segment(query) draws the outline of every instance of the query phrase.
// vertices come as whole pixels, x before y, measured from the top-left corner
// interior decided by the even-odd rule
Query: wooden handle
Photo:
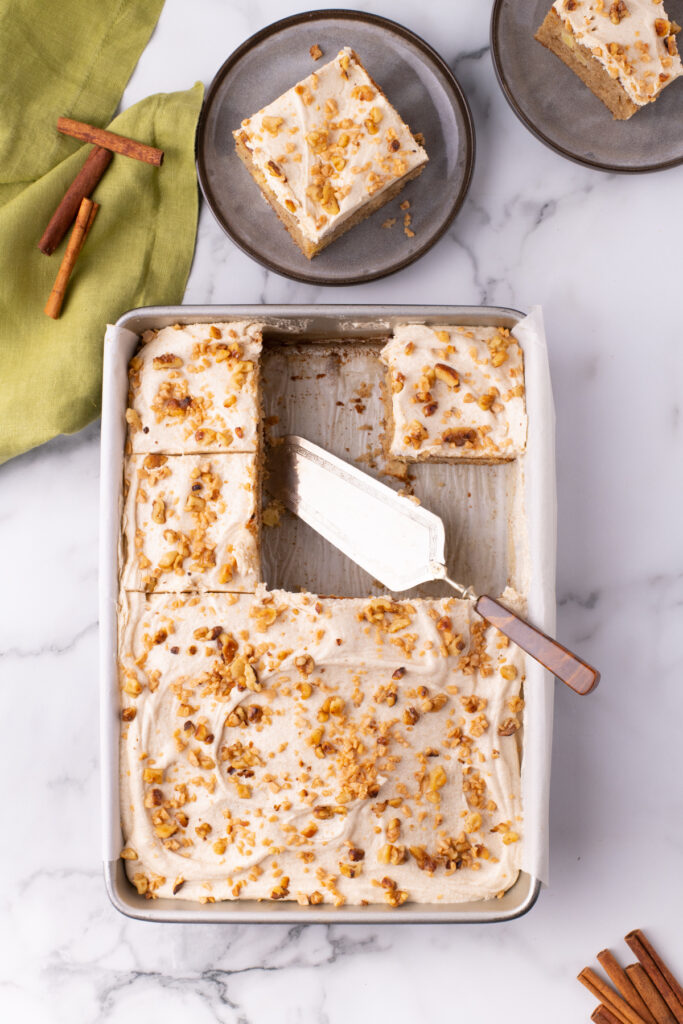
[[[587,694],[596,686],[600,678],[599,672],[560,644],[522,619],[490,597],[485,595],[478,598],[474,607],[480,615],[566,684],[579,694]]]

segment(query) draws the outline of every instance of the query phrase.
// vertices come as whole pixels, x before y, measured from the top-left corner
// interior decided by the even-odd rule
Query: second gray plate
[[[446,64],[428,44],[400,25],[374,15],[344,10],[306,12],[275,23],[248,39],[226,60],[209,88],[199,124],[197,140],[197,170],[203,194],[224,231],[249,255],[274,272],[302,281],[322,285],[349,285],[383,277],[404,267],[420,257],[441,237],[462,205],[470,182],[474,161],[474,127],[464,93]],[[424,172],[393,200],[309,261],[297,248],[235,152],[232,132],[242,121],[330,59],[347,44],[356,50],[367,68],[413,131],[422,133],[430,160]],[[410,199],[414,238],[404,235],[398,203]],[[317,65],[309,56],[309,47],[317,42],[325,54]],[[390,217],[398,218],[393,228],[383,229],[382,223]]]
[[[515,113],[535,136],[562,155],[587,166],[611,172],[642,172],[660,170],[683,163],[683,83],[675,82],[663,91],[658,99],[625,121],[614,120],[609,110],[556,56],[535,40],[534,35],[551,6],[551,0],[495,0],[491,23],[491,46],[494,65],[502,90]],[[668,16],[680,21],[683,14],[683,0],[667,0]]]

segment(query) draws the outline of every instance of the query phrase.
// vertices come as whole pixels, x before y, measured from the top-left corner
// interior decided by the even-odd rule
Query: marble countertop
[[[675,304],[681,288],[680,203],[683,167],[653,175],[621,177],[583,169],[546,149],[516,120],[496,84],[488,44],[489,3],[478,0],[376,0],[372,10],[403,22],[438,48],[465,87],[476,123],[478,159],[470,196],[445,237],[418,264],[387,280],[342,289],[316,288],[271,275],[235,248],[204,207],[186,303],[389,302],[544,306],[557,411],[559,636],[603,670],[597,693],[583,700],[557,684],[551,799],[551,880],[528,916],[501,926],[326,927],[153,925],[126,920],[108,904],[100,861],[98,769],[97,568],[99,426],[51,443],[0,468],[0,525],[6,586],[0,628],[3,707],[2,769],[4,786],[1,898],[0,1016],[18,1022],[270,1022],[332,1024],[381,1020],[407,1024],[426,1019],[571,1023],[587,1019],[595,1002],[573,979],[607,945],[626,953],[621,937],[640,925],[682,975],[683,863],[681,640],[683,593],[681,397],[683,353]],[[303,6],[269,0],[170,0],[124,95],[124,107],[149,94],[209,82],[227,55],[252,32]]]

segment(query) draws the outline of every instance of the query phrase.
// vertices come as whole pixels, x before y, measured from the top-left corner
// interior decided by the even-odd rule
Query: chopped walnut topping
[[[144,895],[147,893],[149,886],[149,882],[147,876],[140,872],[133,875],[133,883],[139,895]]]
[[[334,810],[332,807],[323,805],[313,808],[313,813],[315,817],[321,820],[331,819],[334,815]]]
[[[457,390],[460,386],[460,378],[456,370],[447,364],[443,363],[437,363],[434,368],[435,377],[443,382],[449,387]]]
[[[428,435],[426,428],[417,420],[413,420],[408,424],[404,438],[404,443],[418,450]]]
[[[456,447],[462,447],[466,445],[473,445],[476,443],[477,433],[475,429],[471,428],[460,428],[458,429],[449,429],[443,432],[442,437],[443,442],[448,445],[453,445]]]
[[[420,717],[418,710],[413,706],[409,706],[404,709],[402,718],[404,723],[409,726],[415,725]]]
[[[284,123],[283,118],[277,117],[263,116],[262,123],[264,129],[273,136],[277,136],[282,125]]]
[[[432,770],[429,776],[426,794],[426,798],[433,803],[439,803],[439,791],[445,784],[448,778],[443,766],[439,765]]]
[[[422,702],[421,707],[422,711],[427,713],[432,712],[436,712],[442,710],[448,702],[448,697],[445,693],[441,693],[425,698]]]
[[[354,878],[359,876],[362,872],[363,867],[361,863],[349,863],[340,861],[338,866],[342,875],[349,878]]]
[[[169,353],[153,358],[153,368],[162,370],[182,367],[183,361],[179,356]]]
[[[313,658],[309,655],[302,655],[295,658],[295,665],[300,672],[305,675],[308,676],[314,671],[315,665]]]
[[[611,5],[609,13],[610,21],[617,26],[624,17],[628,16],[629,12],[624,0],[615,0]]]
[[[395,817],[391,819],[386,828],[386,837],[389,843],[395,843],[401,834],[401,822],[399,818]]]
[[[411,846],[408,851],[416,861],[419,868],[431,874],[437,869],[437,861],[427,853],[425,847],[421,846]]]
[[[277,900],[284,899],[289,893],[289,877],[283,876],[276,887],[275,886],[271,892],[270,897],[273,900]]]
[[[402,845],[397,846],[389,843],[387,843],[378,850],[377,859],[380,864],[392,864],[397,865],[405,863],[407,858],[406,847]]]
[[[408,898],[408,894],[405,890],[400,890],[396,882],[388,877],[384,877],[381,881],[380,884],[385,891],[384,895],[385,901],[396,908],[406,902]]]
[[[462,696],[460,697],[460,701],[465,711],[472,714],[485,709],[488,702],[486,698],[472,694],[474,695]]]
[[[478,812],[471,812],[466,815],[464,822],[464,829],[466,834],[470,834],[479,830],[482,826],[482,815]]]

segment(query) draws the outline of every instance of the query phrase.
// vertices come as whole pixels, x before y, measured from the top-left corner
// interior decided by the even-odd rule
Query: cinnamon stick
[[[593,1012],[591,1015],[591,1020],[595,1022],[595,1024],[620,1024],[620,1018],[615,1015],[606,1005],[601,1003]]]
[[[161,167],[165,153],[159,149],[146,145],[130,138],[65,117],[59,117],[57,124],[57,128],[59,132],[141,161]]]
[[[624,970],[609,949],[605,949],[597,954],[597,958],[612,983],[620,994],[644,1020],[648,1024],[656,1024],[655,1019],[632,982]]]
[[[664,999],[678,1024],[683,1024],[683,989],[678,981],[640,929],[636,929],[625,936],[626,943],[633,952],[649,977]]]
[[[644,1024],[643,1020],[627,1002],[598,975],[592,969],[587,967],[582,970],[578,976],[578,980],[587,988],[624,1024]]]
[[[111,150],[96,146],[89,154],[84,164],[57,207],[45,231],[38,244],[38,248],[46,255],[51,255],[61,242],[75,218],[83,198],[89,197],[113,158],[113,154]]]
[[[639,992],[654,1016],[657,1024],[676,1024],[676,1020],[668,1005],[662,997],[641,964],[633,964],[626,967],[627,975]]]
[[[66,251],[59,269],[55,282],[44,310],[45,314],[54,319],[59,318],[67,285],[76,261],[99,208],[98,204],[85,197],[82,201],[77,215],[76,222],[69,238]]]

